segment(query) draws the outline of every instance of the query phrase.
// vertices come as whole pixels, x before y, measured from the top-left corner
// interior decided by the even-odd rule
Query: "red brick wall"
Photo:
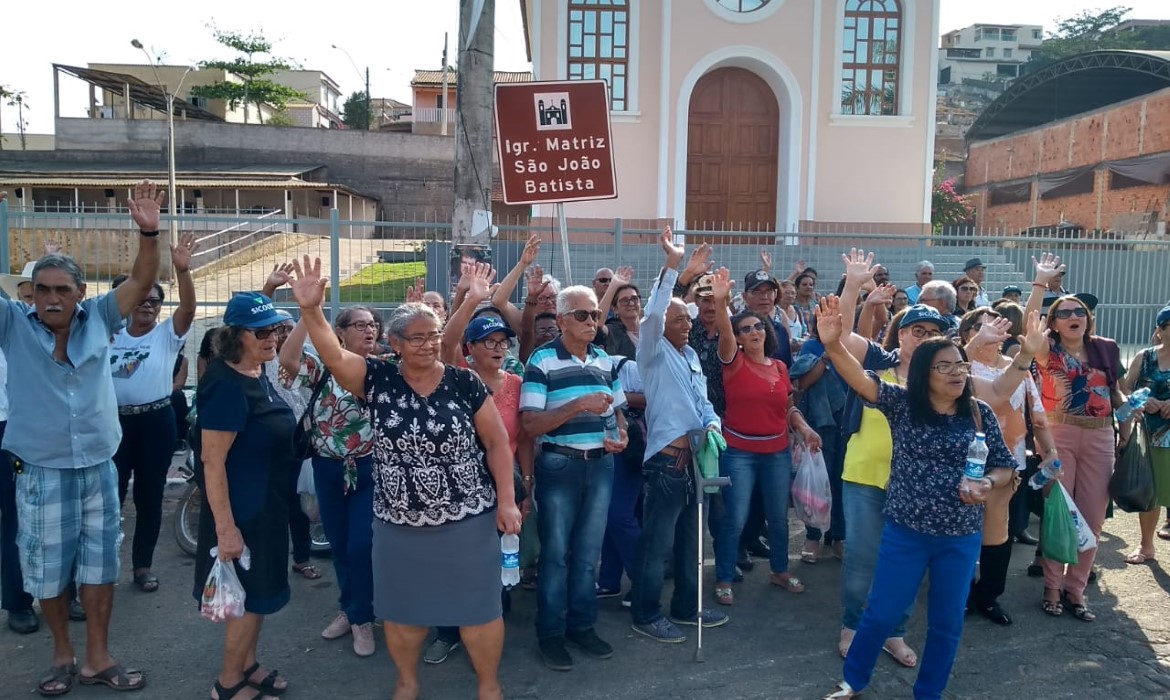
[[[1159,220],[1166,220],[1170,214],[1170,184],[1151,185],[1110,190],[1110,174],[1102,167],[1097,168],[1095,187],[1092,193],[1052,199],[1039,199],[1037,188],[1033,185],[1033,201],[992,206],[987,203],[987,186],[994,183],[1035,179],[1039,174],[1053,173],[1079,167],[1098,166],[1101,162],[1170,151],[1170,88],[1102,110],[1003,138],[970,144],[965,182],[977,209],[977,225],[1014,231],[1033,226],[1056,225],[1061,219],[1091,229],[1109,229],[1115,215],[1139,212],[1154,212]]]

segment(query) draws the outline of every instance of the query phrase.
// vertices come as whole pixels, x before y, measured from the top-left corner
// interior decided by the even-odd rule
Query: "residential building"
[[[1043,28],[1039,25],[1005,24],[974,24],[964,28],[948,32],[942,36],[939,52],[939,70],[938,81],[940,85],[962,84],[966,80],[982,81],[989,83],[1003,83],[1019,76],[1022,72],[1022,66],[1030,60],[1032,53],[1040,48],[1043,40]]]
[[[455,111],[458,78],[455,67],[448,67],[446,94],[443,89],[443,70],[416,69],[415,74],[410,83],[413,95],[412,132],[433,135],[443,133],[442,122],[447,121],[446,135],[454,136]],[[506,83],[531,82],[534,75],[530,72],[496,71],[493,76],[493,83]]]
[[[521,0],[526,40],[537,81],[601,78],[609,83],[613,142],[619,195],[617,199],[568,203],[567,216],[581,220],[636,219],[654,226],[667,221],[678,228],[771,231],[858,230],[915,233],[929,231],[939,0],[839,0],[835,2],[804,2],[793,0]],[[553,205],[536,206],[537,217],[553,216]]]
[[[292,101],[284,108],[292,126],[320,128],[341,128],[343,124],[342,119],[342,97],[339,85],[324,72],[313,70],[285,70],[274,73],[270,78],[275,83],[293,88],[306,96],[302,99]]]

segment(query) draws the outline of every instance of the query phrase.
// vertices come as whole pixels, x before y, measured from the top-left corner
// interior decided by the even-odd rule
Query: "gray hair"
[[[32,272],[32,278],[34,281],[41,271],[47,269],[59,269],[64,271],[72,277],[77,287],[85,286],[85,280],[84,273],[78,265],[71,257],[59,254],[48,254],[39,259],[35,265]]]
[[[957,300],[957,296],[955,288],[948,282],[941,280],[932,280],[923,286],[919,294],[919,303],[923,303],[924,297],[928,297],[932,299],[937,298],[946,302],[948,309],[954,310]]]
[[[558,292],[556,302],[557,315],[563,315],[572,312],[570,303],[573,298],[588,298],[596,306],[598,302],[595,292],[591,287],[580,285],[574,285],[566,288]]]
[[[915,268],[915,271],[918,272],[926,270],[934,271],[934,266],[932,262],[928,260],[923,260],[918,263]]]
[[[435,311],[427,304],[416,302],[401,304],[392,314],[387,325],[388,334],[401,338],[405,338],[406,329],[414,322],[424,318],[434,321],[436,325],[441,325],[441,321]]]

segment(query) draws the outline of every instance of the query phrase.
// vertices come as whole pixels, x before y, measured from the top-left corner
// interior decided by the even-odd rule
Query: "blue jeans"
[[[12,612],[22,612],[32,610],[33,597],[24,591],[18,548],[16,542],[18,526],[15,498],[15,476],[10,459],[6,454],[0,453],[0,608]],[[0,424],[0,442],[2,442],[7,423],[3,420]]]
[[[540,505],[537,516],[541,550],[538,567],[539,585],[537,593],[536,631],[539,640],[565,636],[566,630],[576,632],[592,628],[596,621],[598,607],[595,588],[596,566],[600,556],[613,484],[613,458],[609,454],[597,459],[583,460],[543,450],[536,459],[536,497]]]
[[[771,454],[748,452],[729,447],[720,457],[720,474],[731,479],[731,485],[723,488],[724,514],[716,539],[716,581],[729,584],[734,579],[739,540],[748,514],[753,489],[758,481],[763,499],[765,516],[768,524],[768,538],[771,545],[770,566],[772,572],[778,574],[788,572],[788,506],[792,475],[791,455],[787,449]]]
[[[825,461],[830,484],[832,500],[830,528],[826,534],[819,529],[806,525],[806,540],[819,541],[823,536],[826,544],[844,540],[846,532],[844,508],[842,500],[842,480],[846,443],[837,425],[818,427],[816,431],[822,439],[822,454]]]
[[[928,597],[928,631],[914,691],[915,700],[940,700],[952,670],[963,628],[965,607],[982,539],[981,532],[963,536],[940,536],[923,534],[887,519],[881,540],[879,560],[867,606],[844,665],[844,679],[858,692],[867,686],[885,641],[917,594],[925,575],[929,572],[930,582]]]
[[[631,613],[635,624],[649,623],[661,618],[660,603],[666,556],[672,552],[674,583],[670,613],[677,619],[693,619],[697,613],[697,561],[699,527],[694,484],[690,474],[690,453],[685,454],[681,465],[678,458],[659,452],[644,464],[643,473],[645,479],[642,535],[637,544],[637,562],[632,577],[633,583]]]
[[[854,630],[858,628],[874,577],[885,519],[882,512],[886,498],[886,491],[879,488],[846,481],[843,485],[843,503],[845,515],[847,537],[846,555],[841,576],[842,626]],[[913,612],[914,604],[913,598],[906,608],[902,617],[895,625],[891,637],[904,637],[906,621]]]
[[[351,624],[358,625],[373,622],[372,530],[374,485],[372,471],[372,455],[356,459],[358,479],[356,488],[346,493],[344,489],[344,464],[342,460],[316,456],[312,458],[314,481],[323,528],[332,548],[333,563],[340,590],[338,608],[346,614]],[[295,501],[290,509],[300,510]]]
[[[643,483],[641,465],[629,464],[625,454],[614,454],[614,477],[598,577],[598,586],[603,589],[620,590],[623,571],[633,579],[637,550],[641,528],[634,514]],[[628,459],[638,459],[632,455]]]

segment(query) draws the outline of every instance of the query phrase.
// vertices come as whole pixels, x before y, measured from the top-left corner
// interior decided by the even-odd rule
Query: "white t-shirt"
[[[111,370],[118,406],[142,405],[157,402],[172,395],[174,366],[178,355],[185,343],[187,335],[179,336],[175,334],[172,319],[167,319],[143,336],[131,336],[125,327],[113,337],[110,352]]]

